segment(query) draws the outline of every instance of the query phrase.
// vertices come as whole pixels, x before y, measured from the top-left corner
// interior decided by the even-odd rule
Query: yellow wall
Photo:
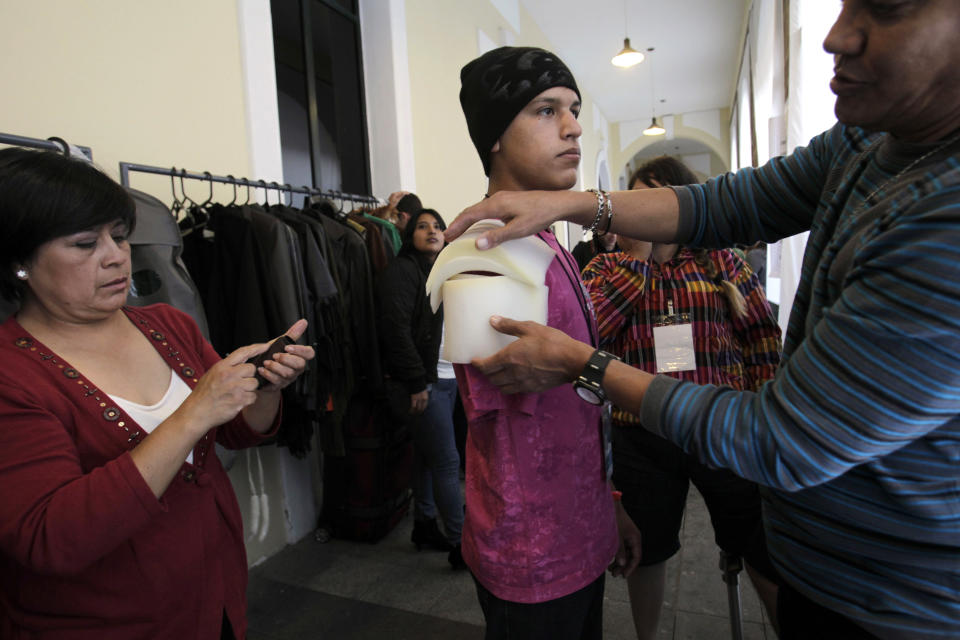
[[[478,155],[471,142],[459,102],[459,73],[462,66],[479,55],[478,28],[500,46],[501,30],[513,33],[515,46],[537,46],[549,49],[554,48],[521,6],[520,11],[520,33],[516,32],[492,4],[484,0],[407,0],[405,5],[417,191],[425,205],[435,208],[450,222],[464,207],[481,200],[486,190],[487,182]],[[599,133],[593,130],[593,100],[581,88],[583,105],[580,118],[584,131],[582,139],[581,187],[596,187],[596,156],[601,144]]]
[[[255,177],[247,130],[236,0],[166,0],[159,2],[121,0],[0,2],[0,24],[13,25],[0,40],[0,84],[5,98],[0,102],[0,131],[39,138],[55,135],[93,148],[95,162],[116,179],[118,161]],[[487,188],[480,161],[470,141],[458,100],[460,67],[478,55],[478,28],[500,45],[503,31],[511,32],[514,44],[553,47],[521,6],[519,33],[487,0],[405,0],[417,192],[449,221],[464,207],[480,199]],[[596,186],[596,155],[609,133],[593,131],[593,100],[584,93],[581,121],[584,127],[581,188]],[[133,173],[130,184],[170,202],[168,178]],[[206,186],[188,180],[187,191],[197,199],[206,199]],[[217,186],[219,197],[230,199],[228,186]]]
[[[0,46],[0,88],[0,132],[41,138],[57,135],[73,143],[92,147],[95,163],[116,178],[118,161],[166,166],[175,165],[192,170],[246,175],[250,170],[236,0],[164,0],[158,3],[139,0],[32,0],[0,2],[0,24],[4,25]],[[169,179],[139,174],[131,179],[132,186],[150,191],[169,202]],[[204,197],[205,187],[188,184],[188,191],[199,190]]]

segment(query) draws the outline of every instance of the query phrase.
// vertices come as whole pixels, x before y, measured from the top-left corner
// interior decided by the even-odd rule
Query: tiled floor
[[[321,544],[310,537],[290,547],[251,570],[249,596],[250,640],[295,640],[306,639],[357,640],[388,638],[392,640],[482,639],[483,621],[469,573],[451,571],[443,552],[416,552],[409,539],[413,519],[408,515],[392,533],[375,545],[336,540]],[[668,585],[659,635],[660,640],[730,640],[726,590],[718,568],[718,554],[713,541],[708,516],[699,494],[691,488],[680,553],[668,562]],[[635,639],[624,580],[607,577],[603,636],[609,640]],[[745,574],[741,574],[744,633],[745,640],[775,640],[776,636]]]

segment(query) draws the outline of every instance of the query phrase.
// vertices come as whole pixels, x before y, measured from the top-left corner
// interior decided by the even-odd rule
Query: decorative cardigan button
[[[160,332],[155,330],[151,332],[151,337],[157,341],[161,341],[165,340],[165,336]]]
[[[183,374],[188,377],[192,378],[195,376],[195,372],[192,368],[188,367],[184,367],[183,370]]]
[[[30,338],[22,337],[15,340],[15,345],[20,348],[26,348],[32,346],[33,342]]]
[[[120,412],[117,408],[113,407],[107,407],[103,412],[103,417],[107,420],[112,422],[117,421],[120,416]]]
[[[193,470],[187,470],[182,473],[182,477],[185,482],[194,482],[196,475]]]
[[[80,374],[75,369],[71,368],[65,368],[62,372],[67,378],[74,379],[78,378]]]

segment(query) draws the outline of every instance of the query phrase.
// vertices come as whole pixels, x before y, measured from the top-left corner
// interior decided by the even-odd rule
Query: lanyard
[[[587,326],[591,341],[591,346],[598,347],[599,343],[598,331],[590,314],[592,307],[583,286],[578,266],[571,256],[560,247],[558,254],[562,270],[570,283],[576,294]],[[537,237],[546,242],[547,238],[543,234],[547,234],[547,230],[537,233]]]

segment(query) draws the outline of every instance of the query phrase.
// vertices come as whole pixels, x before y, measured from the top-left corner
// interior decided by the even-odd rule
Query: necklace
[[[854,213],[856,215],[865,209],[870,206],[870,200],[890,184],[894,182],[923,161],[933,155],[943,150],[960,139],[960,132],[915,159],[895,174],[885,180],[865,197]],[[875,146],[881,143],[882,139],[873,144],[867,151],[868,152]]]

